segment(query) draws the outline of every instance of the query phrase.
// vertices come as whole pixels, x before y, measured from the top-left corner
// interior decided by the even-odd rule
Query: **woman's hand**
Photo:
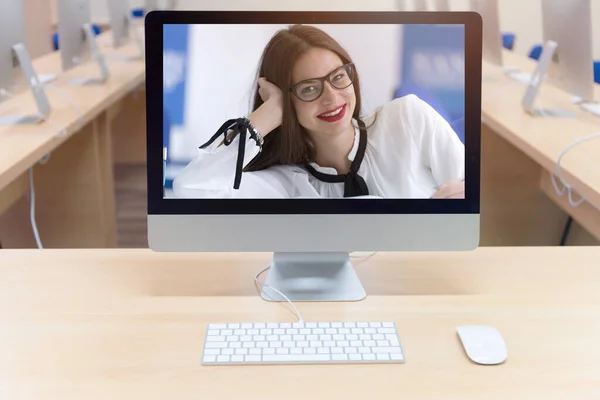
[[[464,181],[455,180],[451,180],[446,182],[438,188],[431,198],[436,199],[460,198],[465,199],[465,190]]]
[[[262,76],[258,81],[259,88],[258,92],[264,103],[259,107],[252,114],[248,116],[252,123],[263,137],[268,135],[273,130],[280,126],[282,122],[283,110],[283,94],[282,90]]]

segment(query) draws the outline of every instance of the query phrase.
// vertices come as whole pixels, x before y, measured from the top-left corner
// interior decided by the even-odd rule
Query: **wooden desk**
[[[542,244],[558,244],[567,214],[571,216],[595,238],[600,241],[600,138],[586,142],[568,152],[561,162],[565,180],[576,188],[575,199],[582,195],[590,202],[575,209],[566,201],[566,196],[558,196],[551,185],[549,173],[556,173],[556,161],[563,150],[572,142],[600,130],[600,120],[580,110],[578,106],[573,104],[569,94],[550,84],[543,85],[540,95],[540,102],[544,108],[562,108],[576,112],[579,118],[533,117],[522,110],[521,101],[525,87],[506,76],[500,68],[484,63],[483,74],[487,79],[483,82],[482,111],[484,122],[482,138],[482,226],[488,225],[495,235],[502,231],[502,237],[507,239],[503,244],[518,244],[509,242],[517,237],[524,244],[534,244],[530,240],[543,240]],[[505,63],[527,72],[529,66],[534,67],[534,63],[513,54],[506,53]],[[504,239],[487,238],[481,243],[496,244]],[[501,198],[504,202],[494,201]]]
[[[600,348],[596,345],[600,336],[599,247],[561,248],[483,248],[467,253],[431,253],[381,254],[354,263],[369,295],[365,301],[345,303],[300,303],[296,305],[308,321],[339,320],[388,320],[396,322],[408,361],[395,365],[311,365],[208,367],[199,364],[207,323],[253,321],[296,321],[288,305],[261,301],[253,284],[253,275],[271,260],[268,254],[232,255],[160,254],[145,250],[0,250],[0,394],[3,400],[54,399],[276,399],[462,399],[600,399]],[[465,324],[490,324],[500,329],[508,348],[508,360],[499,366],[482,366],[469,362],[460,344],[454,327]]]
[[[21,195],[29,189],[27,172],[34,165],[38,225],[45,244],[49,247],[112,247],[116,245],[115,213],[112,164],[115,160],[123,162],[123,153],[145,163],[145,92],[134,92],[142,86],[145,76],[144,61],[123,62],[115,58],[119,55],[136,55],[137,49],[133,43],[114,51],[109,45],[111,37],[108,31],[98,38],[109,63],[110,77],[106,84],[77,87],[68,83],[71,78],[81,76],[98,76],[99,72],[96,63],[87,63],[61,74],[60,53],[54,52],[33,61],[37,73],[60,73],[59,78],[51,84],[64,91],[79,108],[80,116],[62,93],[50,87],[45,90],[53,109],[48,121],[34,126],[0,126],[0,214],[11,209],[10,215],[0,218],[0,238],[7,247],[33,247],[33,237],[29,222],[28,204]],[[2,105],[2,114],[31,113],[36,109],[30,92],[22,92]],[[35,164],[47,154],[51,155],[49,162],[43,166]]]

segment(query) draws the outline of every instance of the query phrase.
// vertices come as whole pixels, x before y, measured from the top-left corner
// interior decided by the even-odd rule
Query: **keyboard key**
[[[367,347],[360,347],[359,349],[358,347],[358,352],[362,354],[366,354],[371,353],[371,349]]]
[[[296,341],[296,346],[300,348],[309,347],[309,342],[305,341],[298,341],[297,343]]]
[[[380,322],[370,322],[369,325],[371,328],[377,328],[382,327],[382,323]]]
[[[393,354],[391,353],[398,354],[402,354],[402,349],[398,347],[375,347],[370,349],[372,353],[381,354]]]
[[[353,347],[346,347],[344,350],[346,354],[353,354],[357,353],[357,348]]]
[[[385,334],[385,339],[390,340],[388,341],[397,340],[397,335],[393,334],[387,334],[386,336]]]
[[[364,330],[365,334],[376,334],[377,332],[378,331],[374,328],[367,328],[365,329]]]
[[[346,361],[350,358],[347,357],[349,356],[345,354],[333,354],[332,356],[332,360],[335,361]]]
[[[254,328],[258,329],[262,329],[266,328],[266,324],[264,323],[254,323]]]
[[[240,355],[234,355],[232,356],[231,357],[231,361],[234,362],[238,362],[240,363],[244,361],[244,356]]]
[[[249,355],[245,357],[245,361],[248,362],[260,362],[261,360],[261,356],[259,355]]]
[[[312,334],[312,333],[311,329],[305,328],[304,329],[300,329],[299,332],[301,334],[307,335],[308,334]]]
[[[219,355],[221,354],[221,350],[219,349],[205,349],[204,354],[207,355]]]
[[[371,361],[376,360],[376,355],[374,354],[363,354],[363,360],[367,361]]]
[[[404,359],[403,355],[398,353],[393,353],[395,354],[390,354],[390,356],[391,360],[400,361],[404,361]]]
[[[314,341],[318,340],[318,335],[307,335],[306,338],[306,340],[310,341]]]
[[[267,336],[266,340],[271,342],[272,341],[277,341],[279,340],[279,336],[277,335],[270,335],[268,336]]]
[[[244,348],[239,348],[241,349],[235,349],[235,354],[238,355],[247,355],[248,353],[248,349]]]
[[[390,322],[383,322],[382,325],[383,327],[390,328],[394,328],[394,323]]]
[[[285,334],[285,330],[280,328],[276,329],[274,329],[273,332],[275,335],[281,335]]]
[[[209,324],[208,327],[209,330],[215,330],[226,329],[227,327],[227,325],[225,324]]]
[[[332,336],[328,334],[321,334],[323,335],[319,335],[319,340],[324,341],[330,341],[332,340]]]
[[[226,330],[222,330],[221,333],[222,336],[228,336],[233,335],[233,330],[229,329],[224,329]]]
[[[246,335],[240,337],[240,341],[244,342],[248,342],[253,341],[253,340],[252,336]]]
[[[229,342],[229,348],[240,348],[242,347],[242,343],[240,342]]]
[[[241,328],[244,329],[251,329],[253,328],[253,324],[251,323],[243,323],[242,325],[241,323]]]
[[[289,349],[287,348],[277,348],[276,350],[276,354],[289,354]]]
[[[273,333],[272,329],[261,329],[260,332],[261,335],[272,335]]]
[[[292,348],[296,347],[296,343],[293,341],[286,341],[283,343],[283,347],[288,348]]]
[[[370,325],[366,322],[358,322],[357,325],[357,327],[362,328],[368,328],[369,326]]]
[[[298,329],[294,328],[290,328],[292,329],[286,329],[286,334],[295,335],[299,333]]]
[[[262,342],[256,342],[256,347],[259,348],[265,348],[269,347],[268,344],[268,342],[264,341],[260,341]]]
[[[351,329],[352,334],[364,334],[364,330],[361,328],[355,328]]]
[[[226,348],[228,347],[227,342],[207,342],[205,345],[206,348],[211,349],[215,349]]]
[[[243,348],[254,348],[255,346],[255,342],[243,342],[242,345]]]
[[[328,328],[330,327],[330,323],[328,322],[321,322],[319,323],[318,324],[319,328]]]
[[[373,340],[385,340],[385,338],[387,337],[382,334],[375,334],[373,335],[372,336]],[[395,335],[391,335],[389,336],[393,336]]]
[[[341,334],[350,334],[351,332],[349,328],[340,328],[339,330],[338,328],[338,333]]]
[[[228,329],[240,329],[240,324],[238,323],[229,323],[227,326]]]
[[[319,354],[328,354],[330,353],[329,348],[323,347],[319,348],[317,350],[318,355]]]
[[[320,341],[311,341],[310,343],[310,347],[318,348],[319,347],[323,347],[323,343]]]
[[[331,322],[331,327],[334,328],[342,328],[343,326],[343,324],[339,322],[333,322],[332,324]]]
[[[345,322],[344,325],[345,328],[356,328],[356,323],[352,322]]]
[[[394,334],[396,333],[394,329],[392,328],[377,328],[377,332],[381,334]]]
[[[369,334],[361,334],[363,335],[359,335],[359,339],[364,341],[365,340],[371,340],[372,338],[373,337]]]
[[[262,354],[262,349],[258,348],[253,348],[249,349],[249,354],[252,355],[258,355]]]
[[[311,328],[309,329],[317,328],[318,324],[317,326],[317,323],[306,323],[306,328]]]
[[[362,360],[362,356],[359,354],[350,354],[349,357],[350,360],[356,361],[360,361]]]
[[[306,340],[306,336],[304,335],[294,335],[293,338],[294,341],[304,341]]]
[[[292,324],[290,323],[281,323],[280,326],[280,328],[285,329],[292,328]]]
[[[272,329],[279,328],[279,324],[277,323],[267,323],[267,328]]]
[[[308,347],[304,348],[303,349],[303,354],[316,354],[316,348]]]
[[[349,341],[343,340],[345,341],[338,341],[337,344],[338,347],[349,347],[350,345]]]
[[[303,352],[302,353],[302,348],[291,348],[290,350],[290,354],[302,354]]]
[[[221,354],[224,355],[233,355],[234,353],[234,349],[233,349],[227,348],[229,349],[222,349]]]
[[[203,358],[203,362],[206,363],[212,363],[216,362],[217,358],[217,356],[215,355],[205,355]]]
[[[228,355],[221,355],[217,357],[217,362],[229,362],[230,360],[230,356]]]
[[[325,341],[323,342],[324,346],[325,347],[329,348],[336,347],[336,342],[334,341]]]
[[[329,355],[321,354],[313,354],[315,355],[305,354],[299,355],[293,354],[288,355],[263,355],[263,361],[268,362],[299,362],[322,361],[330,361],[331,359]]]
[[[264,355],[271,354],[269,355],[274,354],[275,354],[275,350],[277,349],[271,348],[265,348],[263,349],[262,350],[262,354]]]
[[[348,334],[350,335],[346,335],[346,340],[350,340],[350,341],[354,340],[358,340],[359,339],[358,335],[354,334]]]
[[[207,336],[216,336],[220,335],[220,330],[210,330],[207,332]]]
[[[351,341],[350,344],[352,347],[361,347],[363,346],[363,342],[359,340],[355,340],[357,341]]]
[[[247,329],[247,334],[250,335],[259,335],[260,332],[259,329],[249,329],[248,331]]]
[[[390,346],[390,342],[386,340],[382,340],[384,341],[377,341],[377,346],[380,347],[386,347]]]
[[[273,342],[269,342],[269,347],[274,348],[278,348],[283,346],[282,342],[278,341],[271,341]]]
[[[299,323],[294,323],[292,324],[292,328],[294,328],[301,329],[306,327],[304,323],[297,322]]]
[[[290,335],[281,335],[279,339],[281,341],[292,341],[292,336]]]
[[[253,341],[257,342],[261,342],[266,341],[266,336],[264,335],[257,335],[253,336]]]
[[[246,330],[244,329],[236,329],[238,330],[234,330],[234,335],[243,336],[241,335],[246,335]]]
[[[344,349],[341,347],[332,347],[331,349],[331,353],[334,354],[342,354],[344,353]]]
[[[226,341],[226,337],[224,336],[208,336],[206,339],[207,342],[222,342]]]
[[[376,345],[376,341],[372,340],[367,340],[363,342],[364,346],[369,347],[375,347]]]
[[[325,328],[325,333],[328,334],[332,335],[334,334],[338,334],[338,329],[334,328],[327,328],[326,330]]]
[[[389,354],[376,354],[377,360],[384,361],[390,360],[390,358]]]
[[[227,339],[228,342],[235,342],[239,341],[239,337],[234,335],[235,336],[228,336]]]
[[[333,334],[332,339],[337,341],[344,340],[345,340],[345,335],[336,334],[338,335],[334,335]]]

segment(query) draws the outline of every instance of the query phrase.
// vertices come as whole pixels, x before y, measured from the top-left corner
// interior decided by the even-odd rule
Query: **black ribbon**
[[[251,138],[257,140],[256,134],[252,130],[250,122],[247,118],[240,118],[227,120],[208,141],[199,148],[204,149],[209,146],[222,135],[224,136],[223,144],[227,146],[231,145],[236,136],[240,135],[240,137],[234,182],[234,189],[239,189],[241,181],[245,152],[246,136],[249,131]],[[232,131],[230,135],[228,134],[230,130]]]
[[[369,191],[365,181],[358,173],[361,164],[365,153],[367,142],[367,135],[364,123],[360,120],[357,121],[361,129],[360,132],[359,144],[356,156],[350,166],[350,170],[347,174],[335,175],[326,174],[318,171],[307,163],[305,166],[307,169],[313,176],[321,181],[329,183],[344,183],[344,197],[349,197],[369,195]]]

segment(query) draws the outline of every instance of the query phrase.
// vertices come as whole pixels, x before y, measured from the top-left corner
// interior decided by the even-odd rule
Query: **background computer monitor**
[[[359,300],[361,296],[348,255],[350,251],[470,250],[477,247],[479,240],[479,167],[481,116],[481,19],[474,13],[325,12],[208,12],[150,13],[146,19],[146,40],[148,199],[148,245],[155,251],[203,251],[276,252],[266,283],[282,291],[293,300]],[[197,154],[198,148],[227,119],[247,113],[262,50],[275,31],[296,23],[314,25],[328,32],[350,52],[359,72],[364,113],[395,100],[392,94],[399,83],[401,54],[416,66],[411,77],[414,91],[423,98],[439,89],[454,88],[459,81],[465,104],[465,199],[432,199],[427,196],[404,198],[276,198],[256,194],[250,198],[210,198],[214,193],[205,193],[208,197],[171,198],[165,195],[163,184],[164,122],[167,117],[174,135],[169,145],[187,135],[193,139],[188,146]],[[401,46],[401,37],[414,28],[420,29],[415,42]],[[448,24],[458,31],[456,42],[446,43]],[[243,175],[242,186],[261,174]],[[378,44],[379,57],[373,58],[373,42]],[[163,42],[163,47],[151,45]]]
[[[89,0],[58,0],[57,6],[59,42],[59,47],[63,71],[66,71],[84,62],[89,61],[91,56],[89,43],[87,41],[84,26],[91,23],[91,12]]]
[[[18,77],[18,61],[13,46],[19,43],[26,44],[26,32],[23,6],[21,0],[0,0],[1,11],[0,12],[0,89],[2,89],[10,91],[15,84]],[[0,96],[0,102],[4,99]]]
[[[42,83],[34,68],[26,47],[26,38],[24,8],[21,0],[0,0],[0,89],[10,93],[17,84],[25,87],[29,87],[36,103],[38,113],[30,115],[4,115],[0,106],[0,125],[25,124],[37,123],[45,119],[50,114],[50,105],[43,89]],[[0,93],[0,104],[4,100],[4,96]]]
[[[502,67],[503,65],[502,44],[502,40],[500,28],[498,4],[498,0],[470,0],[471,10],[481,14],[483,21],[483,59],[491,64]]]
[[[449,0],[435,0],[435,3],[436,11],[450,11],[450,7]]]
[[[543,31],[544,42],[551,40],[558,43],[555,57],[548,71],[549,76],[561,85],[565,90],[587,102],[594,102],[594,80],[592,46],[591,0],[543,0],[542,5]]]
[[[119,47],[125,45],[130,36],[130,8],[128,0],[108,0],[108,8],[110,19],[110,24],[113,42],[113,47]]]

